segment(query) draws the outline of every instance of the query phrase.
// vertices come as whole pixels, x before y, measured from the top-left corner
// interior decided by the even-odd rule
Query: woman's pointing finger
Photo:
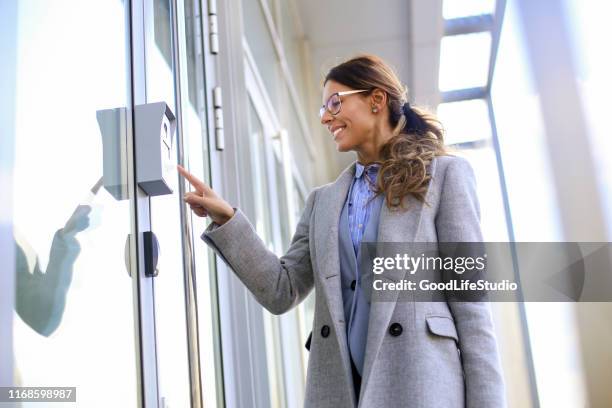
[[[180,174],[200,193],[208,192],[209,188],[206,184],[190,173],[181,166],[177,164],[177,169]]]

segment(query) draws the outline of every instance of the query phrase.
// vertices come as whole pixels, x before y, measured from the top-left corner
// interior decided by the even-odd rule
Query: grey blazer
[[[403,302],[373,302],[371,307],[359,407],[463,408],[506,407],[505,394],[500,362],[488,302]],[[356,406],[346,335],[339,271],[338,222],[342,207],[355,170],[354,162],[333,182],[314,189],[309,195],[287,253],[279,258],[267,249],[244,214],[238,209],[233,217],[221,226],[212,223],[201,236],[229,266],[263,306],[274,314],[281,314],[296,306],[315,288],[315,310],[306,386],[305,407],[338,408]],[[381,210],[377,242],[439,242],[482,241],[479,204],[477,199],[474,173],[468,161],[460,157],[442,156],[434,159],[431,165],[431,179],[426,196],[428,207],[412,197],[408,197],[409,211],[390,211],[384,204]]]

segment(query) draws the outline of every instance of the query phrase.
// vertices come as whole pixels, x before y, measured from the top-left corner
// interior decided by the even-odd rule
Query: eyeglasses
[[[353,90],[351,91],[347,91],[339,92],[335,93],[330,96],[325,104],[320,108],[319,113],[321,119],[324,115],[327,110],[332,116],[337,115],[341,110],[342,101],[341,96],[349,95],[363,92],[367,92],[367,90]]]

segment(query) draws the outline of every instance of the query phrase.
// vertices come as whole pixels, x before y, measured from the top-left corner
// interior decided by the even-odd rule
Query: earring
[[[377,113],[378,112],[378,108],[374,107],[372,107],[372,111],[373,113]]]

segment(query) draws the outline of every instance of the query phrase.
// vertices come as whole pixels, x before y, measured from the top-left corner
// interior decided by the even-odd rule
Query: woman
[[[298,304],[315,288],[316,302],[308,368],[305,407],[432,407],[501,407],[505,405],[503,381],[488,304],[483,302],[369,302],[365,296],[358,266],[360,241],[397,242],[470,242],[482,240],[479,224],[480,213],[472,168],[465,159],[449,155],[444,147],[442,131],[435,119],[407,102],[405,89],[390,67],[377,57],[366,55],[349,60],[331,69],[324,81],[321,124],[327,127],[339,151],[356,151],[357,159],[334,182],[314,189],[309,195],[289,249],[280,259],[266,248],[241,210],[233,208],[208,187],[180,167],[180,171],[197,190],[185,195],[185,200],[198,216],[210,216],[213,221],[202,237],[231,268],[265,308],[275,314],[284,313]]]

